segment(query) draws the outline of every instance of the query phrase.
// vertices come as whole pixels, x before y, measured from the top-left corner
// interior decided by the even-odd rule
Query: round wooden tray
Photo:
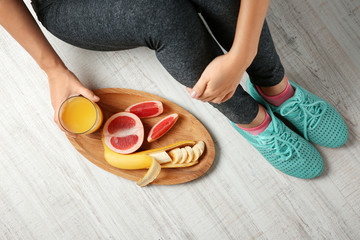
[[[94,89],[95,94],[100,97],[99,105],[104,115],[104,123],[110,116],[118,112],[123,111],[129,106],[138,102],[153,100],[158,100],[162,102],[164,106],[164,112],[159,116],[142,120],[145,132],[145,139],[151,128],[157,121],[172,113],[179,113],[179,119],[171,130],[159,139],[152,143],[149,143],[145,140],[143,146],[137,151],[142,151],[166,146],[179,141],[186,140],[192,140],[197,141],[201,140],[205,142],[205,152],[201,157],[199,163],[191,167],[170,169],[162,169],[160,174],[152,184],[167,185],[183,183],[193,180],[203,175],[211,166],[214,160],[215,154],[215,150],[213,141],[210,135],[202,123],[186,110],[168,100],[152,94],[136,90],[117,88]],[[127,170],[116,168],[108,164],[104,158],[104,149],[101,141],[102,131],[102,127],[97,131],[88,135],[80,135],[76,138],[68,137],[73,146],[87,159],[99,167],[109,172],[130,180],[136,181],[143,177],[148,169],[136,170]]]

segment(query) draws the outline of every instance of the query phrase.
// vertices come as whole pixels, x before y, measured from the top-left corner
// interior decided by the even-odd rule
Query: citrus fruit
[[[115,152],[123,154],[127,154],[132,153],[139,149],[143,142],[144,138],[144,128],[142,123],[138,116],[132,113],[128,112],[120,112],[111,116],[106,122],[103,129],[104,141],[107,147]]]
[[[150,131],[147,140],[148,142],[152,142],[156,140],[161,137],[171,129],[177,120],[178,118],[178,114],[176,113],[169,115],[166,117],[162,119],[153,126]]]
[[[145,102],[141,102],[131,105],[124,111],[133,113],[136,115],[140,118],[147,118],[154,117],[160,115],[163,111],[163,104],[159,101],[143,101]]]

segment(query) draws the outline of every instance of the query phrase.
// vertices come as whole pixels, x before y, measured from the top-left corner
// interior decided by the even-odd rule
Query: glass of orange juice
[[[73,96],[64,101],[60,107],[59,112],[59,121],[62,127],[67,131],[71,133],[78,134],[87,134],[92,133],[99,129],[101,125],[103,120],[103,116],[102,112],[100,108],[97,104],[82,96]]]

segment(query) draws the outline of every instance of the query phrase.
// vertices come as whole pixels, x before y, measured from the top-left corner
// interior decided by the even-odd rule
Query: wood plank
[[[272,1],[268,14],[268,20],[277,49],[290,79],[300,84],[332,103],[341,113],[349,127],[349,140],[345,146],[337,149],[329,149],[316,146],[324,159],[325,170],[321,177],[313,180],[302,180],[289,177],[277,171],[229,125],[226,118],[211,106],[191,99],[183,87],[176,82],[164,69],[157,60],[154,52],[144,48],[118,52],[94,52],[73,47],[59,40],[45,31],[48,38],[63,60],[85,85],[94,89],[119,87],[146,91],[167,99],[184,108],[200,120],[209,131],[214,140],[216,153],[213,167],[197,180],[184,184],[168,186],[150,186],[143,189],[136,187],[134,183],[104,171],[91,163],[75,150],[66,137],[54,124],[46,76],[29,56],[4,30],[0,27],[0,76],[2,83],[0,90],[0,211],[0,227],[1,239],[206,239],[360,239],[360,163],[359,90],[360,63],[359,36],[360,2],[356,0],[327,1],[323,0]]]

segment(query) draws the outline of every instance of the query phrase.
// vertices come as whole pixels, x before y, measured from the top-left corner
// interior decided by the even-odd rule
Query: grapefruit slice
[[[178,118],[178,114],[176,113],[169,115],[166,117],[162,119],[152,127],[149,133],[147,140],[148,142],[152,142],[156,140],[161,137],[171,129],[177,120]]]
[[[160,115],[163,111],[163,104],[159,101],[143,101],[145,102],[141,102],[131,105],[124,111],[133,113],[136,115],[140,118],[147,118],[154,117]]]
[[[126,112],[120,112],[111,116],[106,122],[103,129],[104,141],[107,147],[111,149],[112,151],[123,154],[127,154],[132,153],[139,149],[143,142],[144,138],[144,128],[142,123],[138,116],[132,113]]]

